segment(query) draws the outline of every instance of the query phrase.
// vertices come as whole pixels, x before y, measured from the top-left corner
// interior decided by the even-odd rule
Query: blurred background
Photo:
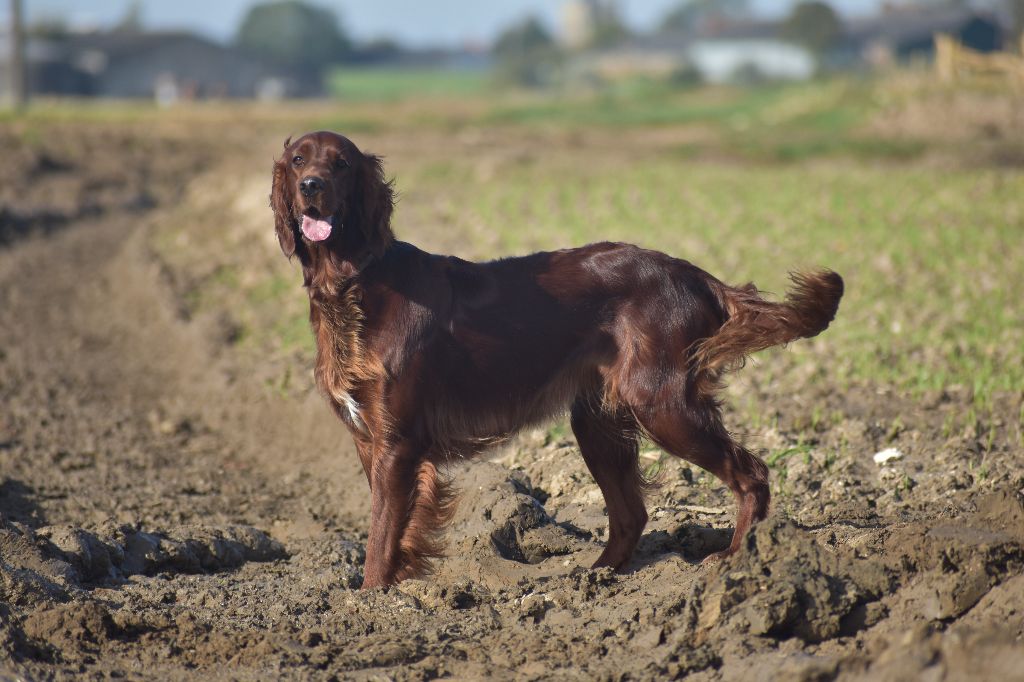
[[[931,60],[935,34],[947,34],[966,47],[984,53],[1016,49],[1024,19],[1023,0],[567,0],[563,2],[517,0],[490,7],[454,0],[426,4],[397,0],[377,2],[230,1],[213,4],[193,0],[170,3],[138,0],[5,0],[0,20],[7,29],[2,42],[4,91],[17,98],[28,95],[155,99],[164,105],[181,99],[331,97],[344,100],[395,97],[418,93],[465,95],[505,86],[552,90],[601,89],[641,78],[681,87],[701,83],[754,83],[776,80],[802,81],[828,73],[863,73]],[[11,30],[17,16],[20,33]]]

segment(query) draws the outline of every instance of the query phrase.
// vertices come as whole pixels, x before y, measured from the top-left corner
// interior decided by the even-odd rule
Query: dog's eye
[[[297,167],[303,165],[304,163],[304,158],[300,155],[295,155],[292,160],[292,164]]]
[[[336,168],[341,169],[348,168],[350,165],[348,161],[343,158],[339,157],[335,162]]]

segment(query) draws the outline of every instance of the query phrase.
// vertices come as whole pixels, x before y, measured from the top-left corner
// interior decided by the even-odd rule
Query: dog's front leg
[[[358,435],[354,433],[353,438],[358,457],[361,464],[368,483],[372,490],[372,481],[371,477],[372,467],[373,445],[371,440],[362,438]]]
[[[416,474],[425,449],[410,441],[400,441],[382,446],[374,445],[371,469],[369,473],[371,492],[371,519],[364,571],[363,589],[379,587],[396,583],[403,561],[401,541],[409,522],[410,506],[416,485]]]

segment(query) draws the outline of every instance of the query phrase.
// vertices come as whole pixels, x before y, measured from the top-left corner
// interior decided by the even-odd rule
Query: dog
[[[453,459],[468,458],[522,429],[567,412],[582,455],[605,498],[609,526],[608,543],[593,566],[625,570],[648,519],[643,496],[647,482],[638,466],[638,444],[641,437],[717,476],[733,492],[739,508],[730,547],[704,559],[709,562],[735,553],[752,524],[766,517],[770,500],[767,466],[726,432],[717,396],[723,374],[753,352],[819,334],[834,320],[843,291],[843,278],[829,270],[790,275],[794,284],[783,303],[765,300],[754,286],[730,287],[689,262],[627,244],[606,243],[478,263],[426,252],[395,238],[391,224],[395,195],[378,156],[361,152],[350,139],[322,130],[285,142],[283,155],[274,163],[271,198],[276,234],[285,256],[298,258],[310,304],[310,321],[316,343],[315,384],[350,431],[371,491],[371,517],[362,588],[386,586],[429,572],[432,560],[443,555],[442,533],[453,512],[454,495],[442,467]]]

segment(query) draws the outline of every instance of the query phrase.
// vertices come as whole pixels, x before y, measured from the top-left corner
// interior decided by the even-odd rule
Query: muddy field
[[[728,544],[734,508],[719,482],[654,450],[644,451],[645,465],[662,483],[649,499],[650,523],[627,575],[587,570],[607,536],[601,498],[564,424],[525,433],[484,459],[452,468],[462,498],[448,536],[449,554],[432,577],[383,590],[359,592],[369,497],[349,439],[311,388],[309,339],[291,341],[284,320],[304,316],[298,272],[279,258],[266,205],[270,160],[295,125],[266,120],[242,133],[218,121],[200,136],[191,125],[48,124],[41,139],[10,121],[0,134],[7,156],[0,181],[0,679],[509,679],[872,679],[1024,679],[1024,465],[1021,391],[992,391],[982,421],[975,392],[957,383],[926,391],[908,391],[884,381],[836,382],[834,347],[819,341],[749,366],[731,384],[729,421],[773,466],[774,513],[748,536],[743,552],[717,566],[700,566],[702,557]],[[607,153],[603,135],[511,132],[432,132],[369,132],[358,140],[397,159],[454,152],[470,158],[479,183],[523,162],[521,140],[532,134],[583,163]],[[469,246],[444,223],[459,207],[414,185],[429,172],[407,168],[397,232],[432,248],[498,255],[501,245],[485,238]],[[663,146],[670,131],[638,131],[629,153]],[[273,277],[286,277],[285,293],[257,296]],[[875,455],[889,448],[898,456],[878,464]]]

